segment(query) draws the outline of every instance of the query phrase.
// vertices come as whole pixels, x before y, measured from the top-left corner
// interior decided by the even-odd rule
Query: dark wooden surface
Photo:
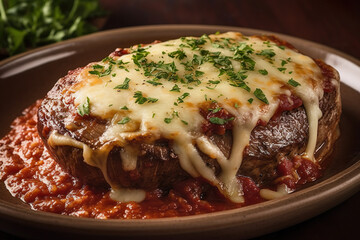
[[[180,1],[170,0],[134,0],[122,1],[102,0],[104,7],[109,10],[110,15],[103,29],[109,29],[140,25],[165,24],[200,24],[225,25],[259,29],[277,32],[317,42],[339,50],[360,59],[360,22],[359,1],[337,0],[324,1],[310,0],[291,1],[287,0],[269,0],[265,1],[255,0],[238,0],[184,0]],[[360,210],[360,192],[338,206],[312,219],[297,225],[259,238],[263,240],[268,239],[357,239]],[[11,236],[0,233],[0,239],[15,239]]]

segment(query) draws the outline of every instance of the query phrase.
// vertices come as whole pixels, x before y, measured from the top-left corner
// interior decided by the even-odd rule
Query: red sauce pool
[[[134,202],[120,203],[110,199],[108,190],[97,190],[83,184],[78,180],[65,172],[49,154],[37,132],[37,122],[36,113],[41,101],[38,102],[24,111],[24,115],[14,120],[11,132],[0,141],[0,178],[5,184],[11,194],[29,204],[34,210],[38,210],[73,216],[106,219],[144,219],[193,215],[218,211],[237,208],[265,201],[259,194],[260,190],[250,178],[244,177],[238,177],[243,186],[245,204],[235,204],[224,198],[216,189],[200,179],[191,179],[178,183],[168,193],[158,189],[147,193],[145,201],[138,203]],[[284,183],[293,188],[300,184],[316,180],[320,175],[320,168],[310,161],[299,158],[292,160],[284,160],[278,167],[278,184]]]

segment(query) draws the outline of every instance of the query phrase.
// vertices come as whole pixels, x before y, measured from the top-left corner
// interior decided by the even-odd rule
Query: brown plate
[[[146,237],[190,239],[197,239],[207,237],[246,238],[258,236],[290,226],[315,216],[333,207],[360,190],[360,130],[358,125],[360,121],[360,80],[360,62],[349,56],[330,48],[304,40],[280,34],[275,34],[296,46],[302,52],[315,58],[320,58],[337,69],[340,73],[342,82],[341,87],[343,110],[341,121],[341,136],[336,145],[332,160],[323,178],[301,190],[283,198],[243,208],[195,216],[174,218],[146,220],[107,220],[85,219],[35,211],[18,199],[12,197],[6,189],[3,183],[0,184],[0,230],[19,236],[64,239],[78,239],[82,237],[93,238],[104,237],[103,239],[118,237],[135,238]],[[199,36],[205,33],[232,31],[238,31],[247,35],[258,34],[274,34],[264,31],[233,27],[192,25],[162,25],[156,26],[134,27],[102,32],[52,45],[10,58],[0,63],[0,137],[8,132],[11,121],[21,113],[21,111],[37,99],[42,98],[58,79],[66,74],[68,70],[83,66],[92,61],[97,61],[106,56],[117,47],[126,47],[140,43],[147,43],[157,40],[165,40],[190,35]]]

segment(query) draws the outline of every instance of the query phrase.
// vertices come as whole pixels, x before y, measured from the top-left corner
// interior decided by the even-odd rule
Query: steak
[[[77,68],[59,80],[45,98],[38,112],[38,131],[46,146],[54,158],[65,170],[85,183],[97,186],[108,187],[102,172],[97,168],[89,165],[84,162],[82,149],[70,146],[49,146],[48,141],[50,134],[54,131],[86,144],[91,148],[95,149],[100,147],[99,139],[109,125],[109,121],[93,116],[79,116],[73,99],[70,95],[62,94],[77,82],[77,77],[83,68]],[[309,126],[306,111],[300,101],[300,106],[296,106],[291,109],[281,109],[266,123],[259,122],[251,133],[249,145],[245,148],[242,164],[238,172],[238,176],[244,176],[252,178],[258,186],[268,186],[278,177],[277,168],[279,162],[284,158],[291,159],[295,156],[300,155],[305,151],[309,133]],[[138,142],[130,143],[137,149],[138,155],[137,167],[133,170],[127,171],[122,168],[121,147],[114,146],[108,155],[107,166],[107,173],[111,182],[123,187],[149,189],[159,188],[168,189],[175,183],[191,177],[180,165],[178,157],[172,147],[172,141],[167,139],[160,139],[153,142]],[[318,127],[318,133],[315,156],[319,163],[331,153],[332,146],[337,137],[337,127],[340,118],[341,108],[339,88],[334,86],[339,85],[339,75],[335,69],[320,60],[314,60],[323,72],[323,78],[324,94],[319,103],[322,114]],[[231,129],[227,129],[222,135],[212,131],[208,137],[223,153],[226,157],[230,156],[233,138]],[[221,170],[216,160],[199,151],[206,165],[214,170],[217,175]],[[112,55],[126,52],[118,50]],[[273,36],[269,40],[276,42]]]

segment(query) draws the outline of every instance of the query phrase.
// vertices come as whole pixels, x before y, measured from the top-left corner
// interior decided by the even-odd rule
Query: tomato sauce
[[[112,200],[109,195],[109,190],[96,189],[84,184],[64,171],[49,154],[38,134],[36,112],[42,101],[38,102],[24,111],[23,116],[17,118],[13,123],[11,132],[0,141],[0,177],[12,195],[31,205],[32,209],[72,216],[105,219],[145,219],[193,215],[237,208],[266,201],[260,195],[260,188],[248,177],[240,176],[238,180],[242,183],[245,203],[239,204],[231,202],[223,197],[216,188],[201,179],[189,179],[175,184],[171,190],[167,191],[157,189],[147,192],[145,200],[140,203],[132,202],[122,203]],[[320,168],[309,160],[305,160],[299,157],[291,160],[285,159],[279,164],[277,184],[284,183],[295,189],[297,185],[316,180],[320,175]],[[214,116],[227,118],[232,117],[228,113],[219,111]],[[215,129],[213,125],[209,130],[217,132],[222,130]]]

